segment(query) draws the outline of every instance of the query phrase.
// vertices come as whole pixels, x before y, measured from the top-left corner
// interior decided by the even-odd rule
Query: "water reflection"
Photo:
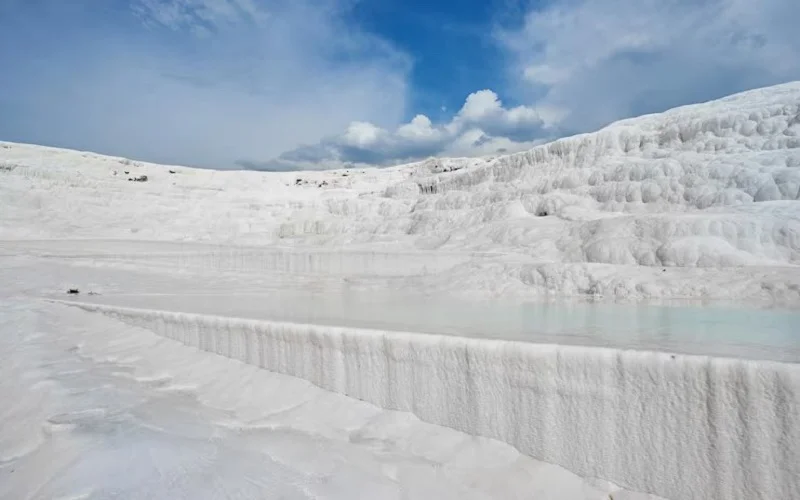
[[[686,353],[718,355],[800,362],[800,312],[788,310],[752,309],[731,305],[701,306],[695,303],[647,304],[622,304],[598,302],[550,301],[527,303],[505,303],[498,301],[467,301],[441,297],[375,292],[313,293],[283,292],[263,294],[159,295],[155,301],[153,296],[115,295],[94,298],[96,302],[134,307],[162,308],[178,311],[285,321],[432,333],[524,341],[645,349],[667,350]]]

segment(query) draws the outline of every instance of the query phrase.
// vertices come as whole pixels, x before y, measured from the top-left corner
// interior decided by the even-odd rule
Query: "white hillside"
[[[771,299],[800,303],[800,81],[612,124],[597,132],[559,140],[519,154],[489,159],[434,159],[394,168],[292,173],[224,172],[162,166],[93,154],[0,142],[0,239],[95,238],[200,241],[241,245],[275,245],[297,247],[308,251],[355,250],[377,254],[404,253],[406,261],[424,262],[432,254],[462,256],[425,274],[419,265],[408,266],[415,278],[399,285],[450,293],[524,297],[548,293],[619,298],[698,298]],[[127,179],[147,174],[148,182],[132,182]]]
[[[800,305],[800,81],[614,124],[595,133],[560,140],[520,154],[488,159],[432,159],[400,167],[289,173],[226,172],[166,166],[38,146],[0,143],[0,352],[0,400],[12,403],[0,407],[0,499],[75,498],[106,496],[187,498],[288,496],[294,498],[435,498],[716,499],[796,499],[800,490],[800,313],[754,309],[756,299]],[[564,295],[610,299],[683,298],[736,299],[736,308],[575,303]],[[539,298],[553,294],[557,301],[461,301],[461,297]]]

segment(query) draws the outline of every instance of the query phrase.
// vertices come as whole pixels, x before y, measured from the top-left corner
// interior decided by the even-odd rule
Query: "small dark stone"
[[[168,172],[171,174],[175,174],[177,172],[174,170],[169,170]]]
[[[66,292],[69,294],[78,294],[80,293],[78,289],[70,289]]]

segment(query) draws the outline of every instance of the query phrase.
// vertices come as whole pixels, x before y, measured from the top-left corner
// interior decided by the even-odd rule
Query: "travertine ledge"
[[[306,379],[321,387],[394,410],[408,411],[429,422],[504,441],[534,458],[561,465],[583,476],[607,479],[625,487],[676,499],[800,499],[800,365],[622,350],[551,345],[385,331],[281,323],[74,303],[87,311],[99,312],[192,346],[258,366],[268,370]]]

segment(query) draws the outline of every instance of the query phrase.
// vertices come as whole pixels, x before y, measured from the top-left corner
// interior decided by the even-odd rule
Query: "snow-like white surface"
[[[425,423],[409,413],[390,411],[318,388],[308,382],[191,349],[146,330],[73,309],[5,298],[0,303],[0,399],[0,498],[11,500],[99,498],[150,499],[245,499],[268,498],[305,499],[521,499],[526,498],[603,500],[609,497],[644,500],[657,497],[625,491],[603,480],[584,480],[563,468],[530,459],[506,444]]]
[[[435,159],[400,167],[346,171],[273,173],[224,172],[162,166],[77,152],[0,142],[0,239],[35,238],[108,238],[203,241],[231,244],[274,244],[315,255],[316,270],[327,270],[333,250],[358,251],[387,260],[400,251],[393,266],[411,273],[423,272],[432,251],[458,255],[445,270],[442,261],[431,265],[413,287],[474,296],[537,296],[548,293],[619,298],[673,298],[776,299],[797,305],[800,298],[800,81],[736,95],[725,99],[615,123],[598,132],[564,139],[522,153],[490,159]],[[144,184],[127,180],[144,173],[150,179]]]
[[[584,476],[608,478],[632,488],[674,498],[722,499],[743,498],[795,498],[800,491],[800,377],[800,365],[675,355],[670,354],[497,341],[456,337],[277,323],[79,303],[81,310],[102,313],[131,325],[156,332],[187,345],[273,371],[303,378],[318,386],[390,409],[411,412],[428,422],[506,442],[528,455],[561,465]]]
[[[603,309],[584,309],[588,322],[576,332],[546,331],[554,316],[562,328],[565,314],[550,308],[535,309],[530,341],[552,344],[507,342],[520,332],[502,331],[507,310],[491,303],[439,324],[425,316],[452,316],[453,305],[467,309],[466,298],[726,299],[745,310],[773,302],[792,309],[800,305],[800,83],[791,83],[611,125],[596,133],[565,139],[519,154],[489,159],[439,159],[385,169],[283,173],[223,172],[164,166],[36,146],[0,142],[0,348],[10,363],[0,365],[0,397],[13,404],[0,407],[0,494],[4,498],[79,497],[94,487],[95,496],[255,496],[271,488],[291,498],[472,498],[606,498],[615,487],[592,477],[671,498],[800,498],[800,364],[624,350],[628,348],[797,361],[796,313],[760,311],[755,330],[712,334],[697,325],[719,313],[689,313],[691,327],[678,322],[665,332],[647,326],[633,332],[601,331]],[[220,316],[281,317],[280,304],[258,307],[274,293],[284,297],[334,296],[333,309],[353,291],[396,304],[395,319],[379,309],[351,315],[343,304],[338,319],[316,311],[316,327]],[[42,300],[75,285],[82,289],[83,310]],[[453,335],[482,336],[462,323],[487,310],[485,339]],[[417,317],[403,321],[403,299],[414,295],[429,308],[411,306]],[[457,431],[499,440],[544,463],[525,458],[506,445],[465,436]],[[391,332],[408,327],[421,331],[451,330],[447,336]],[[300,377],[340,395],[248,365]],[[101,465],[109,470],[100,482],[90,470]],[[558,345],[551,342],[618,347],[605,349]],[[191,346],[240,360],[246,365],[196,350]],[[208,474],[217,459],[230,465]],[[616,492],[612,498],[637,498],[635,493]],[[151,468],[133,454],[153,457]],[[127,180],[145,174],[147,183]]]
[[[532,342],[668,351],[681,353],[793,362],[800,362],[800,311],[786,308],[761,308],[748,304],[686,301],[662,303],[611,303],[600,301],[551,300],[534,302],[467,300],[445,294],[423,294],[396,284],[405,282],[396,275],[412,266],[399,266],[404,255],[318,253],[314,255],[266,248],[252,249],[235,260],[229,252],[201,245],[124,241],[67,241],[0,243],[0,254],[16,255],[0,271],[0,282],[14,282],[17,275],[29,277],[18,285],[30,296],[63,299],[65,290],[73,286],[83,291],[80,300],[100,304],[288,322],[442,334]],[[365,274],[355,275],[360,258]],[[454,256],[439,255],[440,263]],[[432,254],[431,267],[438,261]]]

